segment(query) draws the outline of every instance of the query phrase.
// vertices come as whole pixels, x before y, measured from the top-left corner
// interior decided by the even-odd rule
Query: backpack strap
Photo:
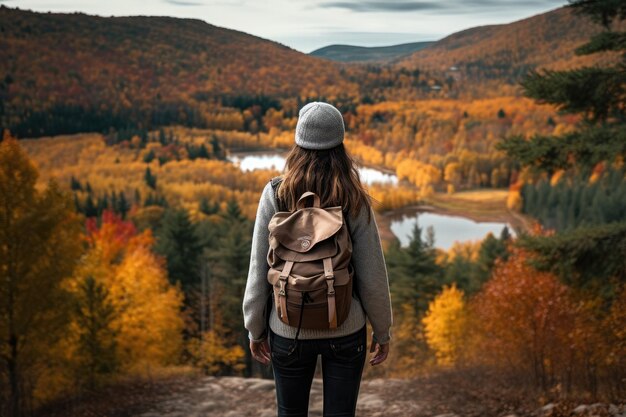
[[[361,302],[361,298],[356,284],[356,280],[357,278],[355,273],[353,280],[352,294]],[[344,215],[343,217],[346,224],[346,226],[351,237],[352,237],[350,226],[349,218],[349,214],[348,213],[344,211]]]
[[[337,324],[336,308],[335,297],[334,282],[335,278],[331,258],[324,258],[323,261],[324,268],[324,272],[327,284],[328,316],[330,329],[337,329]]]
[[[281,318],[288,321],[287,311],[287,307],[286,300],[287,302],[286,293],[286,289],[288,278],[291,272],[294,262],[292,261],[287,261],[284,266],[280,274],[279,279],[280,290],[279,291],[279,305]]]

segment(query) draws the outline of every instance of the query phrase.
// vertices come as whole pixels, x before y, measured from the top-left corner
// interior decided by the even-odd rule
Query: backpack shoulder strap
[[[283,178],[282,176],[277,176],[273,178],[272,178],[270,182],[273,190],[275,199],[277,203],[279,212],[280,211],[287,211],[286,207],[284,205],[278,196],[278,191],[279,187],[282,182]]]

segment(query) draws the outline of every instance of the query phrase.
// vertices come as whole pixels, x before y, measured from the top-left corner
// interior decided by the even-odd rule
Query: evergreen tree
[[[70,180],[71,190],[76,191],[82,191],[82,186],[80,182],[72,175]]]
[[[163,218],[162,226],[158,234],[158,242],[156,248],[157,252],[166,257],[167,261],[168,275],[172,283],[181,282],[183,290],[187,291],[199,283],[199,260],[202,250],[195,226],[192,222],[187,211],[183,209],[172,209],[167,210]]]
[[[144,178],[147,185],[154,190],[156,187],[157,183],[157,179],[156,175],[153,175],[150,169],[150,167],[147,167],[145,173]]]
[[[582,115],[584,120],[579,130],[559,136],[549,135],[535,135],[529,140],[519,136],[509,138],[497,146],[524,165],[536,167],[551,174],[557,170],[574,167],[587,174],[599,162],[626,158],[626,107],[623,102],[626,91],[626,32],[617,32],[611,30],[616,20],[624,20],[626,16],[624,2],[609,0],[570,0],[570,5],[579,13],[586,14],[594,21],[603,25],[605,30],[575,50],[576,55],[588,55],[605,51],[622,51],[622,61],[612,66],[601,67],[596,66],[557,71],[553,70],[531,71],[521,83],[525,95],[536,100],[540,103],[549,103],[558,107],[562,112]]]
[[[155,154],[153,149],[150,149],[150,151],[144,155],[143,161],[146,163],[148,163],[152,162],[155,158]]]
[[[196,157],[198,158],[209,159],[210,159],[210,156],[208,151],[205,145],[203,144],[202,143],[198,149]]]
[[[209,198],[203,197],[200,202],[199,205],[199,209],[202,213],[207,215],[216,214],[219,212],[219,207],[220,209],[219,203],[215,202],[217,203],[211,204],[208,199]]]
[[[103,198],[99,199],[98,210],[99,215],[107,209],[109,208],[109,198],[108,193],[106,193],[101,197]]]
[[[241,308],[241,297],[245,288],[249,266],[253,223],[249,220],[225,217],[223,222],[219,224],[217,233],[205,251],[204,258],[209,262],[212,278],[218,282],[222,290],[220,305],[220,309],[226,327],[233,329],[241,328],[239,323],[243,320]],[[239,341],[244,342],[247,334],[241,331]]]
[[[117,205],[115,208],[115,212],[119,214],[124,220],[126,217],[126,213],[130,210],[131,206],[129,202],[127,200],[124,192],[120,192],[119,196],[119,200],[117,201]]]
[[[242,222],[245,218],[242,213],[238,203],[234,198],[228,201],[225,212],[223,215],[224,218],[232,222]]]
[[[117,194],[114,189],[113,191],[112,189],[111,196],[111,207],[114,211],[117,210],[118,204],[118,199]]]
[[[212,149],[212,153],[214,157],[220,160],[224,160],[225,158],[225,154],[223,149],[216,135],[212,135],[211,142]]]
[[[85,202],[84,213],[86,217],[97,217],[98,213],[98,210],[94,203],[92,198],[91,195],[88,195]]]
[[[476,282],[475,278],[478,274],[477,268],[478,268],[477,264],[466,257],[458,255],[453,258],[450,262],[445,265],[445,276],[444,285],[455,283],[458,288],[463,290],[464,293],[469,295],[475,293],[480,287]]]
[[[486,281],[488,280],[491,275],[495,262],[498,258],[506,259],[507,252],[506,243],[504,240],[495,238],[490,232],[483,241],[482,241],[478,256],[477,265],[478,263],[478,271],[476,282],[478,288]]]
[[[80,284],[76,298],[75,311],[76,322],[79,329],[78,351],[80,358],[80,375],[86,375],[87,384],[90,389],[95,388],[99,375],[112,373],[116,369],[115,342],[115,333],[110,326],[114,316],[114,309],[108,299],[108,294],[104,286],[98,284],[92,276],[88,276]]]
[[[393,295],[392,299],[398,308],[403,304],[409,304],[415,309],[416,313],[424,312],[428,309],[428,304],[440,290],[444,282],[443,270],[436,262],[436,252],[432,245],[422,239],[420,226],[415,224],[408,247],[402,248],[397,241],[391,244],[387,252],[387,262],[389,270],[391,291]]]

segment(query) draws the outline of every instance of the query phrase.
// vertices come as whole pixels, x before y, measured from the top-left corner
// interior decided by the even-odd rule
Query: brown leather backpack
[[[271,219],[269,225],[269,249],[267,260],[270,267],[267,278],[273,288],[274,302],[280,321],[295,327],[310,329],[333,329],[342,324],[348,315],[351,303],[354,271],[351,265],[352,243],[341,206],[325,208],[320,208],[320,197],[311,192],[304,192],[297,203],[296,212],[278,211]],[[311,207],[305,204],[310,201]]]

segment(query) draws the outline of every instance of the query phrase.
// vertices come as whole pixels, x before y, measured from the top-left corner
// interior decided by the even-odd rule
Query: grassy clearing
[[[508,191],[502,189],[484,190],[476,190],[464,191],[451,194],[441,193],[437,193],[426,199],[426,203],[435,207],[436,211],[443,211],[452,214],[461,215],[479,221],[506,221],[511,217],[510,213],[506,206],[506,202]]]

